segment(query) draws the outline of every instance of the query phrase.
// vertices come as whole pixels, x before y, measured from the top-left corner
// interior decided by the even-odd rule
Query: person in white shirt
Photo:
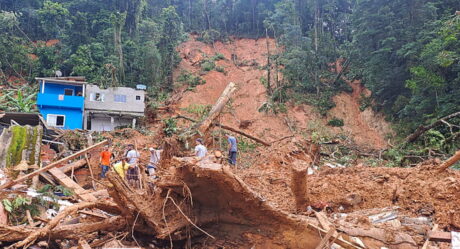
[[[207,149],[203,144],[203,140],[200,138],[199,137],[196,141],[195,152],[195,156],[200,159],[204,158],[207,154]]]
[[[137,164],[140,156],[139,152],[138,152],[134,149],[134,145],[130,144],[128,146],[128,151],[126,155],[127,161],[129,165],[129,168],[126,175],[128,182],[131,186],[138,187],[140,183],[139,182],[139,169]]]
[[[160,159],[162,150],[151,147],[149,150],[151,155],[150,158],[148,166],[147,164],[147,169],[150,177],[154,178],[155,176],[155,172],[157,168],[161,158]]]

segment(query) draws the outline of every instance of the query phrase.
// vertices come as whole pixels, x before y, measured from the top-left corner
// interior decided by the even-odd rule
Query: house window
[[[72,89],[64,89],[64,95],[69,96],[73,96],[74,92],[74,90]]]
[[[137,95],[136,98],[136,100],[141,100],[141,96]]]
[[[104,95],[100,93],[91,93],[90,96],[90,101],[94,101],[103,102],[104,100]]]
[[[47,117],[47,124],[51,126],[58,127],[64,127],[65,121],[65,115],[48,114]]]
[[[126,95],[114,95],[114,101],[117,102],[126,103]]]

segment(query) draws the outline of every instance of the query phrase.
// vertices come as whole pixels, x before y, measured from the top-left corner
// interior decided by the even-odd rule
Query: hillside
[[[179,45],[178,50],[182,60],[175,72],[176,78],[185,71],[190,72],[206,81],[204,85],[198,85],[195,90],[185,92],[178,105],[184,114],[188,114],[183,110],[194,105],[212,105],[229,82],[235,82],[238,88],[230,107],[220,118],[221,123],[229,126],[240,127],[269,141],[273,141],[294,134],[304,134],[311,139],[311,132],[321,132],[330,137],[339,134],[344,134],[362,148],[379,150],[387,147],[386,136],[392,134],[390,126],[384,119],[383,115],[374,113],[370,107],[361,112],[359,108],[361,95],[370,96],[370,91],[362,86],[359,81],[347,82],[353,89],[352,93],[341,93],[333,98],[335,106],[326,116],[322,116],[311,106],[303,104],[287,103],[287,113],[273,114],[259,111],[260,107],[267,102],[266,88],[261,82],[261,78],[266,77],[267,71],[260,69],[266,66],[267,44],[265,39],[252,40],[248,39],[233,39],[226,43],[218,42],[210,45],[197,41],[194,36],[188,41]],[[224,68],[224,72],[213,71],[203,72],[200,65],[208,58],[212,57],[217,54],[222,54],[224,59],[216,61],[216,65]],[[327,122],[334,117],[344,120],[344,127],[327,126]],[[269,39],[270,49],[273,53],[277,48],[274,44],[274,40]]]

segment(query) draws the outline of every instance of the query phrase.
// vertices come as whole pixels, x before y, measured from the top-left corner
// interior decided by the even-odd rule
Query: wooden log
[[[57,226],[61,221],[69,215],[81,209],[87,208],[91,208],[95,207],[100,203],[94,202],[82,202],[66,208],[62,211],[55,217],[47,223],[47,225],[39,229],[35,230],[31,233],[23,240],[13,245],[12,247],[17,248],[22,248],[22,247],[26,248],[33,244],[37,239],[42,238],[49,234],[51,230]]]
[[[82,155],[91,150],[104,145],[108,143],[108,140],[105,140],[101,142],[87,148],[79,151],[67,157],[63,158],[44,167],[26,175],[12,181],[10,181],[0,186],[0,190],[3,189],[8,188],[14,185],[24,181],[30,178],[43,172],[49,171],[50,169],[54,168],[59,165],[65,163],[70,160]]]
[[[89,234],[100,231],[104,231],[108,232],[113,231],[118,231],[126,227],[126,221],[124,217],[120,216],[114,216],[97,222],[85,223],[81,223],[66,225],[61,224],[54,228],[46,235],[45,234],[46,239],[64,239],[77,240],[88,235]],[[38,228],[33,228],[22,226],[4,226],[0,225],[0,241],[6,242],[10,242],[21,241],[27,238],[28,235],[34,232]]]
[[[457,116],[460,116],[460,112],[456,112],[456,113],[451,114],[440,119],[427,126],[419,126],[415,131],[415,132],[408,136],[405,140],[406,143],[414,142],[417,138],[427,131],[441,124],[447,120],[448,120]]]
[[[205,134],[211,125],[214,120],[221,112],[225,106],[226,104],[230,99],[233,93],[236,89],[236,87],[235,83],[231,82],[226,86],[226,87],[219,98],[213,106],[207,117],[200,123],[197,125],[197,129],[201,134]]]
[[[247,133],[235,128],[217,123],[212,123],[213,126],[216,126],[226,130],[231,131],[246,137],[257,142],[266,146],[270,146],[270,143],[267,142],[250,134]],[[178,115],[174,118],[180,118],[193,122],[197,122],[197,121],[189,117],[181,115]],[[292,137],[294,136],[290,136],[288,137]],[[283,138],[284,139],[287,137]]]
[[[267,142],[262,140],[262,139],[256,137],[242,131],[238,129],[228,126],[215,123],[212,125],[214,125],[226,130],[231,131],[244,136],[257,142],[265,146],[270,146],[270,143]]]
[[[297,161],[295,161],[292,166],[291,171],[291,182],[290,187],[295,199],[296,207],[298,211],[305,209],[308,203],[307,190],[307,171],[309,166]]]
[[[460,150],[458,150],[455,154],[439,166],[439,172],[441,172],[445,170],[454,164],[458,161],[460,160]]]
[[[74,171],[75,170],[80,168],[86,165],[87,163],[85,159],[81,159],[76,161],[75,161],[60,168],[61,171],[65,173],[71,172],[73,168]]]

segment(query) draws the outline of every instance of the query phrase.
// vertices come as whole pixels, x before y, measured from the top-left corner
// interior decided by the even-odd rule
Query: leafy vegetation
[[[3,0],[0,6],[0,78],[3,86],[17,79],[31,83],[36,76],[54,76],[56,70],[62,71],[64,75],[83,75],[90,81],[103,86],[116,85],[133,86],[140,83],[146,85],[153,100],[163,92],[170,93],[174,87],[172,73],[180,60],[176,46],[187,39],[186,32],[195,33],[200,41],[212,44],[217,41],[227,42],[231,36],[257,38],[269,36],[276,39],[279,50],[267,54],[268,66],[260,65],[254,60],[231,59],[238,66],[259,66],[267,70],[266,86],[269,100],[262,109],[274,113],[282,112],[287,101],[314,105],[323,116],[334,106],[332,97],[341,91],[351,91],[341,75],[353,80],[361,80],[372,92],[372,97],[361,98],[360,109],[372,108],[383,112],[398,128],[398,134],[404,136],[412,132],[418,127],[460,110],[460,15],[454,15],[459,5],[456,0],[390,0],[386,1],[368,0],[259,0],[255,1],[237,0],[195,0],[191,1],[125,0],[86,1],[82,0],[41,0],[25,1]],[[33,111],[31,94],[25,92],[2,95],[0,102],[3,110]],[[441,150],[458,148],[460,119],[452,119],[453,126],[440,126],[433,130],[441,134],[448,145],[440,146]],[[222,54],[215,54],[199,63],[203,72],[214,70],[225,73],[225,68],[217,66],[215,61],[225,59]],[[183,80],[192,88],[205,82],[185,75]],[[336,61],[343,62],[343,71],[332,70]],[[417,142],[420,147],[427,145],[428,133],[426,138],[420,138]],[[284,77],[277,77],[280,71]]]
[[[344,126],[344,122],[343,119],[341,119],[334,117],[334,118],[328,121],[328,125],[335,127],[339,127]]]
[[[169,137],[177,133],[178,130],[177,125],[177,120],[172,118],[167,119],[163,120],[164,126],[163,131],[165,135]]]
[[[193,114],[198,116],[200,120],[204,119],[208,114],[210,111],[212,107],[212,105],[193,104],[191,104],[191,105],[185,108],[183,108],[183,110],[191,114]]]
[[[182,82],[188,85],[187,91],[188,90],[193,90],[197,87],[195,86],[201,85],[206,83],[206,81],[201,78],[202,77],[196,76],[188,72],[183,72],[178,76],[177,80],[178,82]]]

